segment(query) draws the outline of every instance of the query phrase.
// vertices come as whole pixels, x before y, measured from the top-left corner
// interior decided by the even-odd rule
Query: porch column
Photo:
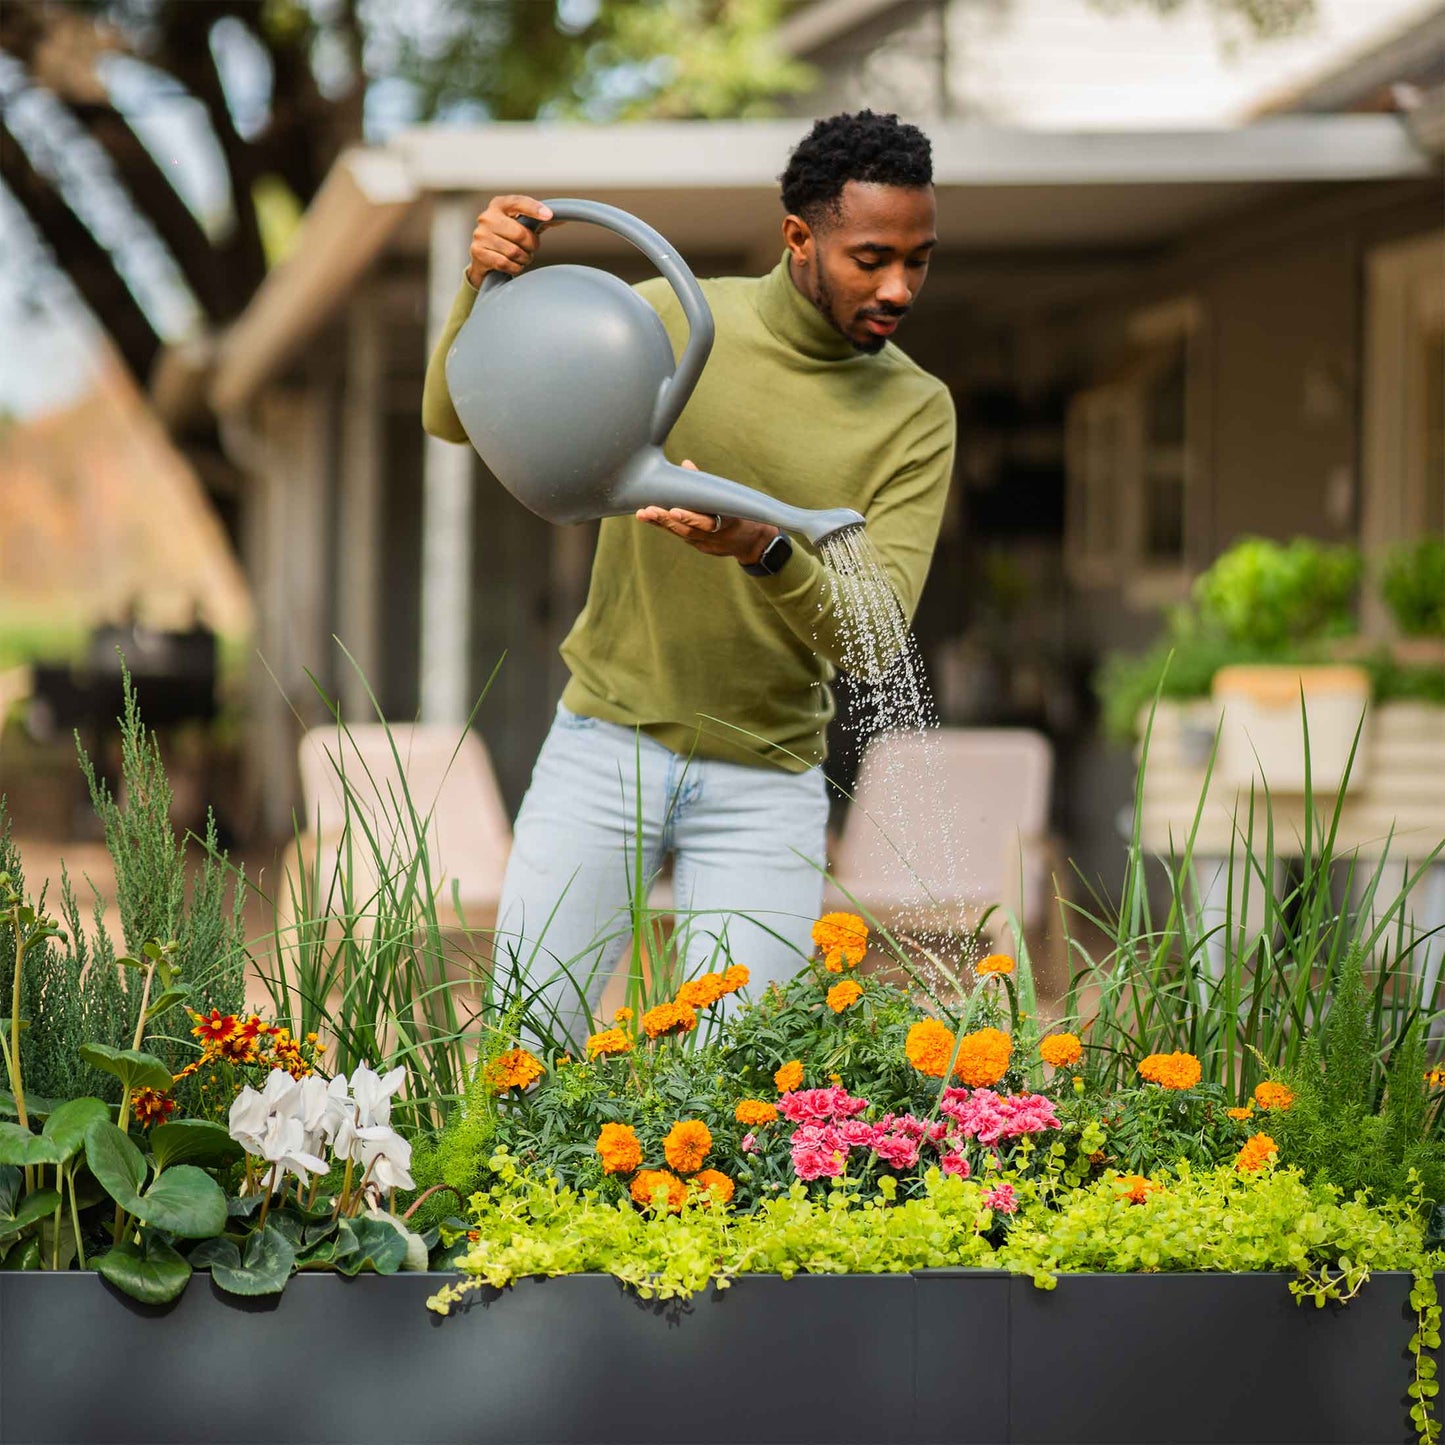
[[[456,445],[427,435],[423,463],[423,496],[420,667],[419,688],[421,720],[462,724],[470,712],[470,620],[472,604],[471,565],[473,451],[469,445]],[[430,352],[442,329],[466,262],[476,214],[468,199],[441,194],[435,200],[431,233],[429,272],[428,347]]]
[[[341,445],[339,542],[337,636],[352,658],[338,657],[339,693],[346,721],[360,723],[376,720],[366,685],[375,692],[380,685],[380,617],[379,576],[385,411],[382,306],[372,287],[366,289],[352,303],[348,317],[346,379]]]

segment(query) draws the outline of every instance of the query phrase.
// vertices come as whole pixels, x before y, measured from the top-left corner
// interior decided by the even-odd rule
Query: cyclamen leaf
[[[392,1226],[384,1221],[363,1216],[345,1221],[341,1233],[349,1233],[355,1241],[355,1250],[336,1262],[336,1269],[349,1276],[354,1276],[368,1267],[381,1275],[397,1272],[406,1257],[407,1248],[405,1238]]]
[[[192,1265],[209,1264],[213,1281],[218,1287],[234,1294],[252,1296],[280,1293],[289,1278],[295,1261],[295,1254],[290,1242],[269,1225],[247,1237],[243,1253],[229,1240],[209,1241],[191,1253]]]

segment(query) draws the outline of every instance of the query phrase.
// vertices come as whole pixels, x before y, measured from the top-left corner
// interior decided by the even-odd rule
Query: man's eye
[[[866,262],[858,259],[856,262],[860,269],[867,271],[876,271],[882,266],[883,262]]]

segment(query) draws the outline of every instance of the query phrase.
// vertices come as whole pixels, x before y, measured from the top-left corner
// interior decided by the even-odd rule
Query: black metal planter
[[[94,1274],[0,1274],[0,1441],[7,1445],[180,1445],[289,1445],[452,1445],[973,1445],[977,1442],[1178,1442],[1392,1442],[1412,1439],[1404,1398],[1410,1378],[1408,1275],[1377,1275],[1347,1308],[1296,1307],[1281,1275],[1062,1276],[1055,1291],[1037,1291],[1029,1280],[979,1270],[883,1276],[746,1277],[728,1290],[674,1303],[645,1303],[604,1275],[525,1281],[442,1319],[424,1307],[440,1276],[297,1277],[280,1297],[248,1302],[221,1293],[199,1276],[171,1308],[142,1307],[116,1294]]]

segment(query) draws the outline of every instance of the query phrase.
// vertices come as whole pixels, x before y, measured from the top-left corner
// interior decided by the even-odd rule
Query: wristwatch
[[[779,532],[767,545],[756,563],[742,564],[744,572],[754,576],[773,576],[780,572],[792,555],[793,547],[790,539],[785,533]]]

